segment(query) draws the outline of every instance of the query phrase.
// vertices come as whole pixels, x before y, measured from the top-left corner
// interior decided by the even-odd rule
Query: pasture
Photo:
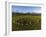
[[[16,31],[25,30],[40,30],[41,28],[41,15],[39,14],[35,15],[37,14],[14,14],[14,16],[12,12],[12,31]]]

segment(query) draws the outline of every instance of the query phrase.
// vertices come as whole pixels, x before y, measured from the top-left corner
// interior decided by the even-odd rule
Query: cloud
[[[41,7],[29,6],[31,7],[27,6],[12,6],[12,12],[24,12],[24,13],[28,12],[32,13],[30,12],[41,13]]]

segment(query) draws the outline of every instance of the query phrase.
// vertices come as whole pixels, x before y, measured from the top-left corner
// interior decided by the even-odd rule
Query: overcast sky
[[[24,13],[28,12],[32,13],[31,12],[41,13],[41,7],[37,6],[12,6],[12,12],[20,12]]]

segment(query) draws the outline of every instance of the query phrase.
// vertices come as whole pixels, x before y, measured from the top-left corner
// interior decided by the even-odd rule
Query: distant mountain
[[[12,12],[12,15],[41,15],[41,13],[37,13],[33,12],[30,13],[30,12],[25,13],[21,12],[22,13],[16,12]]]

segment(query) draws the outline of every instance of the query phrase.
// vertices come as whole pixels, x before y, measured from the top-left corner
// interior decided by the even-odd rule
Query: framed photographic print
[[[24,5],[14,5],[10,6],[12,7],[12,31],[18,31],[21,30],[19,31],[24,30],[41,30],[41,7],[40,6],[36,6]]]
[[[13,2],[9,2],[7,3],[6,1],[7,6],[6,11],[7,12],[6,15],[6,25],[7,23],[6,28],[6,34],[10,33],[9,32],[13,33],[17,31],[29,31],[33,30],[33,31],[37,30],[41,30],[42,29],[41,24],[41,18],[43,10],[43,4],[39,4],[38,2],[38,4],[34,3],[19,3]]]

